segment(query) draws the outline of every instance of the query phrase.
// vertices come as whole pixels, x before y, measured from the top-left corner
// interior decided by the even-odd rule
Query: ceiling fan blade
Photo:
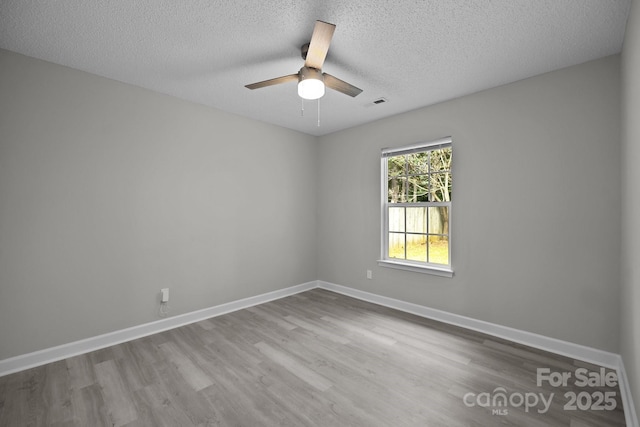
[[[320,21],[316,21],[316,22],[306,57],[305,66],[318,69],[321,69],[325,60],[336,25]]]
[[[252,90],[269,86],[285,83],[292,81],[298,81],[298,74],[293,74],[289,75],[276,78],[255,83],[247,85],[245,87]]]
[[[324,81],[325,85],[330,88],[350,96],[354,97],[360,94],[363,90],[354,86],[327,73],[323,73]]]

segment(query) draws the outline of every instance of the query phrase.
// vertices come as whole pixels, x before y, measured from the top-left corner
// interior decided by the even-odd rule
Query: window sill
[[[406,262],[387,260],[378,260],[378,265],[382,267],[392,268],[397,269],[421,273],[435,275],[443,277],[447,277],[452,278],[454,273],[452,269],[448,267],[440,267],[428,266]]]

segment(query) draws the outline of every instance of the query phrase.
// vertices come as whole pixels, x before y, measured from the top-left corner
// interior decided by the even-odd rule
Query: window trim
[[[381,221],[380,259],[378,261],[378,266],[446,277],[453,277],[452,251],[451,250],[452,222],[449,223],[449,265],[441,265],[431,264],[403,259],[397,259],[389,258],[387,253],[388,241],[388,204],[387,200],[388,194],[388,182],[387,158],[395,156],[415,153],[424,151],[427,149],[435,149],[449,147],[453,147],[451,136],[425,142],[421,142],[394,148],[383,148],[381,152],[381,181],[380,185],[381,195],[380,201]],[[448,202],[450,219],[452,214],[452,201]]]

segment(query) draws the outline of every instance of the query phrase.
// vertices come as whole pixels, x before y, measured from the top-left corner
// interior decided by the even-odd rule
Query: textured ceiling
[[[277,0],[261,1],[239,0],[138,0],[134,1],[80,0],[41,1],[3,0],[0,4],[0,47],[31,56],[314,135],[325,134],[531,76],[621,52],[630,0],[324,0]],[[243,85],[297,72],[303,64],[299,46],[309,41],[316,19],[337,25],[323,70],[365,90],[355,99],[329,89],[320,102],[320,128],[317,124],[317,101],[306,101],[303,117],[295,82],[251,91]],[[389,102],[375,106],[372,102],[383,96]]]

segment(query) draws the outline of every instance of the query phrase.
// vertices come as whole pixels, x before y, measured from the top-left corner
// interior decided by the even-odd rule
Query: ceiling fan
[[[300,69],[298,73],[284,76],[247,85],[245,87],[251,90],[298,80],[298,93],[301,98],[311,100],[321,98],[325,93],[325,86],[355,98],[363,90],[356,87],[327,73],[322,73],[322,67],[325,60],[332,37],[335,30],[336,25],[317,20],[315,26],[310,43],[305,44],[301,48],[301,53],[302,57],[305,61],[304,66]]]

